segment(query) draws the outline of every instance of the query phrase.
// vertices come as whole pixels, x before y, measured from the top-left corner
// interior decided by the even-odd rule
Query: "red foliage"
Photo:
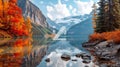
[[[19,22],[19,18],[12,18],[10,22],[15,22],[13,23]]]
[[[10,0],[10,2],[15,3],[17,3],[17,0]]]
[[[116,44],[120,43],[120,30],[116,30],[116,31],[109,32],[99,33],[95,33],[91,35],[90,36],[90,41],[103,40],[112,40],[116,43],[118,43]]]
[[[95,33],[91,35],[90,36],[90,40],[94,41],[97,40],[101,40],[102,39],[100,34],[99,33]]]
[[[1,0],[0,3],[0,23],[5,24],[8,26],[9,26],[9,27],[8,31],[12,32],[10,33],[16,36],[29,36],[31,27],[30,24],[30,20],[29,20],[25,22],[25,21],[22,15],[22,12],[21,7],[20,9],[17,5],[17,0],[11,0],[7,1],[9,0],[4,0],[4,2],[5,5],[1,4],[2,3],[3,3]],[[2,6],[6,7],[3,9],[1,6]],[[4,15],[2,14],[4,11]]]

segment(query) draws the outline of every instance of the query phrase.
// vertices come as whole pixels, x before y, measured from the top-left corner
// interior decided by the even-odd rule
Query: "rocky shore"
[[[112,40],[108,41],[102,41],[96,40],[98,41],[91,42],[87,42],[82,45],[85,49],[89,51],[91,54],[92,55],[95,57],[94,62],[96,64],[100,67],[120,67],[120,44],[115,44]]]

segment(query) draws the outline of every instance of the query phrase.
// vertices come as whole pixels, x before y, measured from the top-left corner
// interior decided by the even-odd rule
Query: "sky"
[[[49,19],[54,20],[66,17],[72,16],[76,16],[80,15],[89,14],[92,10],[92,5],[98,1],[99,0],[31,0],[32,4],[33,3],[38,7],[39,7],[42,12],[45,16],[51,18]]]

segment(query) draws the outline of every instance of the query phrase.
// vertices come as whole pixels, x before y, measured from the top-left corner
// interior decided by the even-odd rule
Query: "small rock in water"
[[[88,60],[83,60],[82,62],[86,64],[88,64],[92,61]]]
[[[63,54],[61,57],[62,60],[67,61],[71,59],[70,56],[71,55]]]
[[[84,67],[88,67],[90,66],[86,66]]]
[[[79,58],[83,55],[81,54],[86,54],[84,53],[79,53],[75,55],[78,59]]]
[[[50,62],[50,58],[48,58],[44,60],[47,62]]]
[[[77,61],[77,59],[72,59],[72,61]]]
[[[81,56],[83,60],[91,60],[91,56],[87,54],[84,54]]]
[[[79,58],[83,55],[81,54],[76,54],[75,56],[78,58]]]

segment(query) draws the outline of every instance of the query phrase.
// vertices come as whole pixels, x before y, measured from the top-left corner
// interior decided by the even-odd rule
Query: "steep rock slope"
[[[18,6],[21,7],[23,14],[25,18],[27,17],[31,17],[29,18],[33,21],[31,22],[38,24],[43,27],[48,27],[48,24],[47,24],[45,16],[42,14],[41,10],[30,1],[28,0],[18,0]]]
[[[33,37],[39,37],[37,36],[42,37],[46,34],[51,33],[51,31],[50,27],[47,22],[45,17],[42,13],[40,9],[36,6],[29,0],[18,0],[18,6],[21,7],[23,15],[25,18],[29,17],[31,19],[32,23],[32,27]]]

